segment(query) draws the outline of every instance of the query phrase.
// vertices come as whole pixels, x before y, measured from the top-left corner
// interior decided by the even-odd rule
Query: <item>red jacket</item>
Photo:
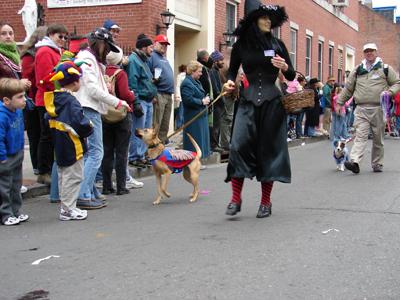
[[[125,100],[129,105],[132,111],[132,105],[135,99],[135,96],[133,92],[129,90],[128,82],[128,78],[126,73],[125,71],[121,71],[116,75],[115,88],[115,93],[117,98],[121,100]],[[110,77],[119,69],[117,66],[113,65],[108,65],[106,68],[106,72],[104,73]]]
[[[40,82],[41,80],[52,72],[54,68],[60,60],[61,54],[57,49],[46,46],[41,46],[36,54],[35,61],[35,72],[37,92],[36,94],[35,101],[36,106],[44,106],[44,93],[50,91],[54,91],[54,86],[53,82],[47,81],[42,84]]]
[[[32,99],[34,100],[37,91],[35,73],[34,67],[35,58],[28,52],[24,53],[21,58],[22,64],[22,77],[20,78],[27,78],[31,83],[32,84],[30,90],[29,88],[28,96]]]
[[[394,116],[398,116],[399,115],[400,117],[400,91],[394,98],[394,103],[396,107],[396,110],[394,112]]]

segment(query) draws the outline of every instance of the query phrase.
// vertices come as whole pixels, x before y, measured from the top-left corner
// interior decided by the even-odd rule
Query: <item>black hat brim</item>
[[[288,20],[289,18],[286,12],[285,7],[281,6],[277,6],[265,5],[261,4],[258,8],[253,10],[247,14],[244,18],[240,20],[238,26],[235,30],[233,34],[236,36],[240,36],[244,34],[247,29],[254,20],[264,15],[269,15],[271,22],[271,29],[282,26],[282,24]]]

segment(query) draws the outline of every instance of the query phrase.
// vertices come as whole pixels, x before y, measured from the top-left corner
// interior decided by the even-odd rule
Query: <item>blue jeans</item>
[[[338,129],[337,134],[339,139],[342,139],[340,138],[346,139],[350,138],[350,136],[347,130],[346,119],[346,114],[340,114],[339,117],[338,122],[338,126],[337,124]]]
[[[57,165],[57,161],[53,161],[51,181],[50,194],[49,199],[52,200],[60,200],[59,198],[58,179]]]
[[[132,122],[133,120],[132,128],[132,132],[130,141],[129,152],[129,161],[132,161],[140,159],[144,159],[144,154],[147,149],[147,147],[142,140],[135,136],[135,129],[138,128],[138,129],[151,128],[152,124],[153,114],[153,104],[144,100],[140,100],[141,105],[144,112],[144,115],[140,118],[135,117],[132,113]]]
[[[315,127],[313,126],[305,126],[304,135],[310,136],[314,136],[315,134]]]
[[[336,137],[338,131],[337,130],[338,116],[334,110],[332,110],[332,119],[330,135],[330,140],[333,141]]]
[[[296,115],[296,136],[297,138],[302,137],[303,137],[302,122],[304,117],[304,113],[301,113]]]
[[[178,129],[182,127],[183,125],[183,106],[182,102],[181,102],[178,109],[178,113],[176,119],[176,128]]]
[[[100,194],[95,187],[95,180],[97,172],[101,164],[103,157],[103,143],[102,122],[100,113],[90,108],[83,107],[84,113],[86,117],[90,119],[93,124],[94,128],[94,133],[87,138],[88,146],[88,151],[84,157],[85,161],[84,168],[84,178],[80,186],[79,194],[78,195],[78,199],[85,200],[89,200],[94,197],[98,197]]]

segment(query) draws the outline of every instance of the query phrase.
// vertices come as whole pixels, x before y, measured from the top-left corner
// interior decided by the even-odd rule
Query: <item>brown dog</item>
[[[148,156],[150,160],[154,160],[152,167],[155,174],[158,191],[158,198],[153,204],[155,205],[160,204],[162,196],[162,191],[168,198],[170,195],[166,190],[167,183],[173,171],[165,162],[155,159],[158,157],[164,152],[165,148],[158,137],[158,125],[149,129],[136,129],[134,134],[145,143],[148,148]],[[192,184],[194,188],[193,193],[189,195],[190,202],[195,202],[200,192],[198,185],[198,178],[201,165],[200,160],[202,153],[198,145],[192,137],[188,133],[187,135],[195,148],[197,155],[194,159],[191,154],[184,150],[172,150],[173,155],[179,157],[178,160],[193,159],[189,164],[183,167],[183,176],[185,180]],[[165,176],[163,184],[161,175]]]

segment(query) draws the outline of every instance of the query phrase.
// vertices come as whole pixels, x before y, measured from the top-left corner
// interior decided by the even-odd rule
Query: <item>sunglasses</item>
[[[58,34],[59,39],[63,39],[66,40],[69,38],[67,36],[59,35]]]

